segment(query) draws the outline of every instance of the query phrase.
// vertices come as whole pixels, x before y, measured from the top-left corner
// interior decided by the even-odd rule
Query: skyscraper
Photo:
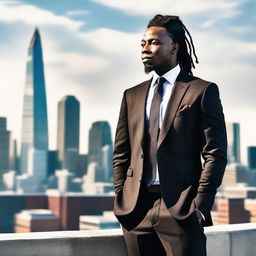
[[[48,130],[47,109],[43,61],[41,41],[40,37],[39,30],[36,28],[29,46],[28,52],[26,76],[23,105],[22,128],[21,143],[20,166],[21,174],[27,174],[31,177],[37,177],[37,181],[32,181],[38,183],[43,182],[47,175],[47,165],[48,143]]]
[[[110,145],[111,149],[112,147],[111,130],[108,122],[106,121],[98,121],[93,123],[91,129],[90,127],[89,136],[89,146],[88,155],[89,159],[88,164],[95,162],[101,166],[102,166],[102,148],[106,145]]]
[[[8,171],[10,166],[9,167],[10,149],[10,133],[6,128],[6,118],[2,117],[0,117],[0,179],[2,179],[2,174]]]
[[[54,173],[57,168],[57,151],[55,150],[49,150],[48,153],[48,169],[47,176],[49,177],[54,174]]]
[[[4,117],[0,117],[0,190],[14,189],[13,188],[13,186],[9,184],[14,184],[14,179],[17,168],[17,156],[16,145],[16,141],[17,140],[13,139],[12,132],[8,131],[6,123],[7,119]]]
[[[256,146],[250,146],[247,148],[248,162],[248,167],[251,169],[256,169]]]
[[[228,158],[228,162],[231,163],[240,163],[240,124],[238,123],[228,123],[227,126],[227,132],[228,148],[227,152]]]
[[[58,120],[57,143],[58,157],[59,167],[63,169],[67,169],[72,172],[76,172],[78,165],[79,139],[79,133],[80,111],[80,104],[78,100],[73,96],[64,96],[58,104]]]

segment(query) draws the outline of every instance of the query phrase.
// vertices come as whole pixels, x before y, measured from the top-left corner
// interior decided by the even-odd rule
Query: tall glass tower
[[[70,171],[76,173],[78,165],[79,143],[79,133],[80,111],[80,104],[78,100],[73,96],[69,95],[64,97],[59,101],[58,106],[58,126],[57,143],[59,167],[62,169],[67,169]]]
[[[20,167],[21,174],[27,174],[30,176],[35,176],[42,179],[46,177],[48,144],[48,131],[47,110],[46,97],[44,73],[42,50],[40,35],[38,29],[36,28],[30,43],[28,51],[27,65],[25,86],[23,107],[22,126],[21,144]]]
[[[240,163],[240,124],[238,123],[227,123],[227,132],[228,148],[227,152],[228,158],[228,162],[231,163]]]

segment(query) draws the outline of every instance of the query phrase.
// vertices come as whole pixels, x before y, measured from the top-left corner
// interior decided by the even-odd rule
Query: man
[[[114,207],[114,213],[122,225],[129,255],[148,255],[200,256],[206,255],[206,239],[202,227],[212,225],[210,211],[212,207],[217,188],[221,183],[226,164],[226,129],[217,85],[192,76],[191,70],[194,65],[192,53],[198,62],[191,36],[179,17],[156,15],[149,23],[141,42],[141,55],[146,74],[154,70],[153,78],[129,89],[124,92],[116,133],[113,161],[114,175],[114,183],[116,195]]]

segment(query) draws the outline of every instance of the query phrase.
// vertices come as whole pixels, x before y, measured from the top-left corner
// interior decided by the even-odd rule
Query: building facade
[[[227,123],[227,132],[228,148],[227,152],[228,160],[229,163],[240,163],[241,159],[240,158],[240,124],[238,123]]]
[[[90,127],[89,136],[88,159],[88,164],[94,162],[102,166],[102,148],[106,145],[110,145],[111,148],[112,146],[112,142],[110,124],[106,121],[98,121],[93,123],[91,129]]]
[[[256,169],[256,146],[250,146],[247,148],[248,164],[249,169]]]
[[[2,178],[2,174],[8,171],[10,166],[10,133],[7,129],[6,124],[6,118],[2,117],[0,117],[0,174]]]
[[[70,171],[75,173],[78,167],[79,144],[79,140],[80,110],[80,104],[78,100],[73,96],[64,96],[58,104],[58,115],[57,140],[58,162],[58,169],[66,169]]]

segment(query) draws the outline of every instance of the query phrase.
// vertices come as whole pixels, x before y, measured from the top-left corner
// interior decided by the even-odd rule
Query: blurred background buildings
[[[39,29],[36,28],[31,40],[28,51],[26,79],[24,91],[21,145],[20,155],[18,154],[16,142],[12,137],[11,131],[7,131],[7,121],[6,117],[0,117],[0,198],[1,205],[0,212],[0,232],[22,232],[79,229],[79,217],[85,215],[95,215],[92,219],[99,223],[98,228],[110,228],[119,224],[113,215],[102,212],[112,210],[114,195],[113,191],[112,160],[113,146],[110,126],[107,121],[98,121],[93,123],[89,133],[89,154],[79,154],[80,101],[72,95],[65,96],[58,102],[57,131],[57,150],[49,150],[48,143],[47,98],[45,87],[44,67],[41,41]],[[84,216],[81,222],[84,223]]]

